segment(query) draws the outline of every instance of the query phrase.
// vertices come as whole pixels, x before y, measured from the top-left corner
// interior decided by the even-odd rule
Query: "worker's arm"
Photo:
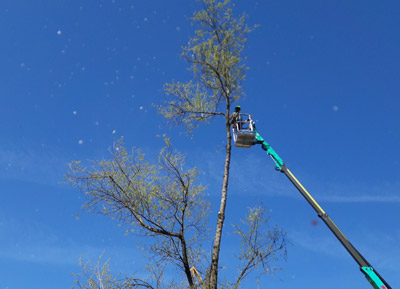
[[[229,121],[235,118],[239,115],[239,113],[235,111],[235,113],[234,111],[228,119]]]

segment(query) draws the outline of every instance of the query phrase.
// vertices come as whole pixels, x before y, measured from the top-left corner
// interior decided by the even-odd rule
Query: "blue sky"
[[[165,133],[172,137],[175,147],[187,154],[187,163],[202,170],[201,182],[208,185],[207,195],[212,203],[213,213],[210,220],[213,229],[219,201],[224,155],[224,123],[217,119],[209,126],[199,128],[191,138],[184,136],[180,128],[169,128],[151,105],[164,99],[163,83],[173,80],[189,80],[191,75],[179,53],[193,31],[188,19],[199,6],[195,1],[179,0],[30,1],[4,0],[0,2],[0,71],[1,75],[0,88],[0,289],[49,288],[70,288],[72,284],[71,272],[79,272],[78,260],[81,255],[88,259],[96,259],[103,251],[115,272],[142,272],[143,260],[135,236],[124,236],[124,229],[105,217],[82,213],[83,196],[73,188],[61,183],[69,161],[107,157],[112,142],[123,135],[128,145],[142,148],[153,159],[162,146],[162,140],[155,135]],[[400,121],[399,108],[400,26],[399,1],[256,1],[237,1],[236,12],[247,11],[249,25],[260,24],[259,28],[250,34],[245,52],[249,69],[244,87],[247,96],[239,101],[244,111],[252,114],[260,132],[284,160],[290,169],[328,213],[349,239],[393,288],[400,287],[400,234],[399,127]],[[229,257],[237,250],[229,224],[243,218],[247,208],[261,202],[271,213],[271,221],[285,228],[293,245],[289,247],[288,260],[279,264],[286,269],[275,278],[263,278],[262,287],[287,289],[298,288],[369,288],[356,264],[320,221],[314,226],[315,213],[283,175],[275,171],[273,162],[260,148],[249,149],[233,149],[230,187],[221,263],[227,277],[236,272]],[[243,288],[254,288],[251,279]]]

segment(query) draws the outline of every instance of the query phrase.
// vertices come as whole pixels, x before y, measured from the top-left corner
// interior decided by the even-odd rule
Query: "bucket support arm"
[[[282,160],[274,150],[262,137],[255,129],[256,139],[256,144],[261,144],[262,149],[266,151],[269,156],[275,161],[275,169],[285,174],[286,176],[318,214],[318,215],[328,227],[353,258],[359,265],[366,278],[375,289],[392,289],[390,285],[379,275],[362,255],[356,249],[339,229],[328,215],[320,206],[290,171]]]

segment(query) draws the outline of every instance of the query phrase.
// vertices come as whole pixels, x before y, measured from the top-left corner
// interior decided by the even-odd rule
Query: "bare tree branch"
[[[144,160],[144,156],[139,150],[133,150],[133,154],[128,154],[121,140],[116,143],[112,160],[93,161],[91,168],[84,167],[78,162],[70,163],[70,172],[66,177],[67,181],[77,186],[86,193],[88,200],[86,204],[87,208],[115,218],[116,216],[130,227],[138,229],[145,236],[158,238],[151,248],[159,259],[173,262],[181,268],[186,277],[189,287],[193,287],[193,280],[189,270],[191,261],[199,257],[194,257],[193,241],[198,239],[197,235],[204,232],[200,228],[206,225],[204,215],[207,211],[208,205],[203,199],[203,186],[194,184],[198,173],[196,169],[184,170],[184,156],[172,149],[168,139],[166,139],[166,146],[160,153],[158,166],[150,164]]]

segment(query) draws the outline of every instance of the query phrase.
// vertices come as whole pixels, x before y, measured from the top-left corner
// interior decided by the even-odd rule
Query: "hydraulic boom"
[[[295,177],[286,166],[284,162],[266,141],[261,136],[254,127],[255,137],[255,144],[261,144],[263,150],[265,150],[270,157],[274,160],[277,170],[285,174],[286,176],[318,214],[318,215],[328,227],[341,243],[358,264],[367,279],[375,289],[392,289],[391,287],[356,249],[339,229],[328,215],[319,205]]]

